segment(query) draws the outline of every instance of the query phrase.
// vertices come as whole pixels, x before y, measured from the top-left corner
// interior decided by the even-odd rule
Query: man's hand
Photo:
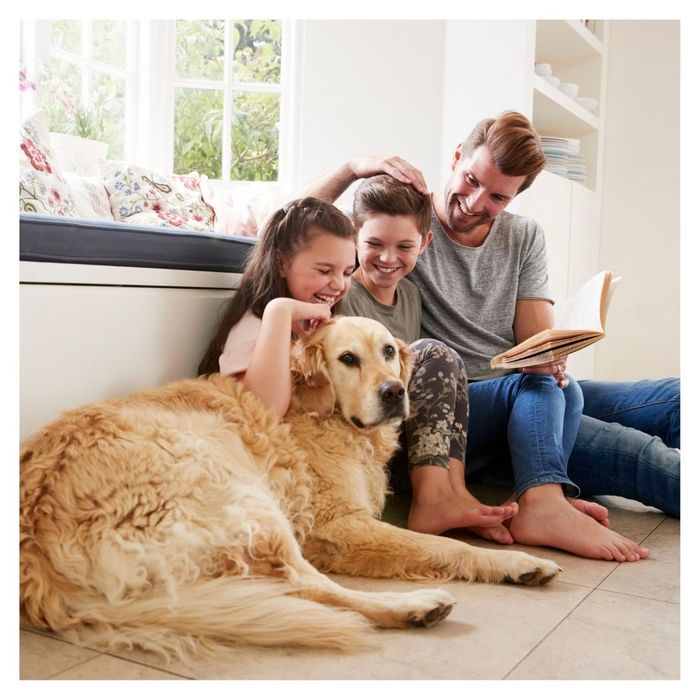
[[[561,389],[565,389],[568,386],[569,382],[565,375],[567,360],[566,356],[555,363],[550,363],[522,368],[522,373],[529,374],[549,374],[553,375]]]
[[[406,184],[410,184],[419,192],[423,194],[430,194],[421,171],[400,157],[396,156],[389,157],[371,156],[351,159],[348,164],[356,179],[366,178],[375,175],[385,173]]]

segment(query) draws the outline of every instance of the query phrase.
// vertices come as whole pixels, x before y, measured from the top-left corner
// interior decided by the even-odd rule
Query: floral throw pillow
[[[214,212],[203,200],[200,189],[199,173],[193,172],[188,175],[160,175],[148,169],[122,162],[111,161],[102,165],[102,173],[114,219],[140,225],[155,225],[175,227],[197,231],[212,231],[214,220]]]
[[[47,129],[42,112],[36,112],[23,123],[20,128],[19,191],[20,211],[51,214],[76,218],[75,203],[69,186],[60,171],[51,148]]]

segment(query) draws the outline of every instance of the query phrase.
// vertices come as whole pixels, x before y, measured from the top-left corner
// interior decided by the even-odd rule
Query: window
[[[254,181],[276,181],[278,177],[281,82],[282,37],[281,22],[273,20],[177,20],[176,25],[175,90],[174,105],[174,167],[177,172],[187,172],[194,169],[216,179]]]
[[[39,88],[37,104],[45,112],[50,130],[106,141],[109,145],[109,158],[123,158],[127,134],[127,110],[136,81],[136,74],[130,69],[134,54],[134,33],[130,30],[128,22],[121,20],[98,20],[94,21],[58,20],[46,23],[44,38],[48,37],[48,47],[44,46],[39,67]]]
[[[109,142],[109,158],[124,159],[149,167],[180,173],[196,170],[216,180],[274,182],[290,167],[285,155],[285,135],[291,127],[281,128],[289,98],[290,30],[281,20],[221,20],[101,20],[97,21],[63,20],[23,22],[22,60],[38,84],[35,104],[47,113],[50,130],[70,133]]]

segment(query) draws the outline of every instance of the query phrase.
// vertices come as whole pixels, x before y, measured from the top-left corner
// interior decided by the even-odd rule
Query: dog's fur
[[[397,444],[398,425],[407,414],[406,386],[411,369],[407,350],[378,323],[366,319],[339,318],[293,348],[293,401],[285,420],[279,421],[239,382],[219,374],[185,381],[67,412],[27,440],[21,447],[21,604],[30,622],[80,642],[105,646],[136,645],[172,656],[186,657],[221,650],[226,643],[243,642],[264,645],[326,646],[349,650],[366,644],[370,627],[429,626],[446,617],[455,602],[446,591],[427,587],[410,593],[376,593],[356,591],[338,585],[320,571],[362,576],[441,581],[456,579],[544,584],[560,570],[554,563],[518,552],[476,548],[449,538],[417,534],[379,521],[388,485],[385,466]]]

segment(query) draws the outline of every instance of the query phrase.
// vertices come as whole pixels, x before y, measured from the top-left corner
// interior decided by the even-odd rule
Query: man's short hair
[[[498,170],[505,175],[513,177],[525,176],[525,180],[518,190],[518,194],[528,188],[546,164],[546,157],[542,150],[539,136],[528,119],[518,112],[507,111],[494,118],[485,119],[478,123],[462,144],[462,158],[471,156],[478,147],[485,145],[489,151]]]
[[[432,210],[430,195],[420,193],[410,185],[402,183],[390,175],[381,174],[366,179],[361,183],[354,194],[352,218],[358,231],[368,217],[374,214],[383,214],[391,216],[405,215],[415,217],[418,230],[422,237],[426,236],[430,230]]]

